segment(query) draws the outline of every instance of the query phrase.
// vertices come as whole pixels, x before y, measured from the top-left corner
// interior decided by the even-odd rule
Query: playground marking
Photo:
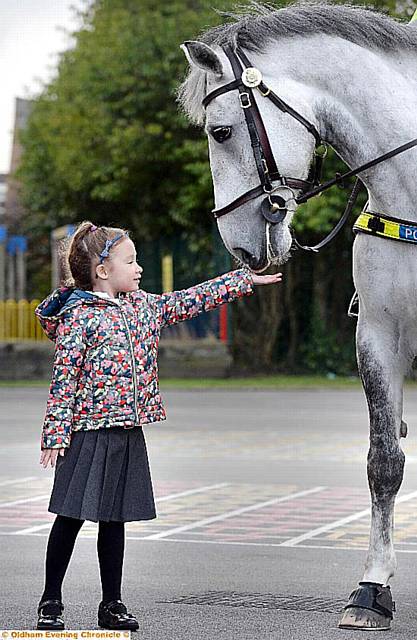
[[[229,486],[230,483],[217,483],[219,484],[210,485],[181,492],[172,494],[158,498],[155,498],[155,502],[159,503],[177,498],[195,494],[213,490],[224,487]]]
[[[4,508],[21,504],[38,501],[49,498],[51,494],[43,494],[45,495],[41,495],[28,498],[21,499],[9,502],[0,503],[0,508]]]
[[[219,482],[207,485],[182,482],[161,482],[154,501],[161,505],[161,516],[152,523],[127,522],[126,535],[127,540],[172,542],[273,548],[277,547],[333,550],[362,551],[367,549],[370,511],[368,492],[350,487],[325,487],[319,486],[307,488],[294,485],[269,485],[228,482]],[[0,504],[1,535],[35,536],[48,537],[55,516],[45,510],[50,493],[45,493],[46,485],[32,486],[37,494],[33,496],[12,495],[26,485],[11,485],[3,490],[3,500],[8,497],[9,501]],[[417,554],[417,526],[412,515],[417,505],[417,489],[397,497],[395,550],[399,553]],[[96,539],[96,523],[86,521],[86,525],[80,533],[79,539]]]
[[[0,483],[0,487],[1,487],[13,484],[18,484],[31,481],[36,479],[35,475],[30,477],[25,477],[18,479],[2,481]]]
[[[166,538],[151,540],[147,537],[126,535],[126,540],[147,541],[182,543],[187,545],[191,544],[214,545],[221,545],[251,547],[262,547],[271,548],[282,547],[281,543],[267,543],[249,542],[235,541],[213,540],[202,540],[174,538]],[[289,547],[296,549],[323,549],[333,551],[350,551],[359,552],[363,554],[367,547],[357,547],[321,545],[307,545],[299,544],[294,547]],[[417,554],[417,549],[402,549],[395,547],[395,553]],[[76,540],[91,540],[96,541],[96,537],[79,535]],[[14,536],[18,532],[12,532],[0,531],[0,536]],[[35,537],[47,537],[48,533],[35,533],[27,535]]]
[[[245,507],[218,515],[203,519],[193,523],[174,528],[144,537],[145,540],[155,540],[165,538],[169,536],[199,528],[211,523],[225,520],[239,515],[275,504],[292,500],[325,490],[327,488],[323,486],[319,486],[304,491],[298,492]]]
[[[360,511],[343,518],[309,531],[303,534],[285,541],[278,546],[292,547],[296,546],[300,543],[327,532],[340,527],[344,525],[360,519],[370,514],[370,508]],[[413,492],[400,497],[396,500],[396,504],[402,503],[417,497],[417,491]]]
[[[176,499],[182,497],[210,491],[228,486],[229,486],[229,483],[217,483],[219,484],[209,485],[193,489],[181,492],[173,493],[168,495],[155,498],[155,502],[158,503]],[[53,521],[47,523],[19,530],[14,532],[14,535],[27,535],[36,533],[43,530],[51,528],[53,524]]]

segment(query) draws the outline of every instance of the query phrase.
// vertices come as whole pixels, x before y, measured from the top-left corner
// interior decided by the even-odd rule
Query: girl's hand
[[[51,462],[51,467],[54,467],[57,459],[58,455],[64,456],[65,452],[65,448],[58,449],[45,449],[41,451],[40,464],[47,468],[49,462]]]
[[[252,275],[253,283],[257,285],[264,285],[277,283],[282,281],[282,273],[278,273],[270,275],[265,275],[263,276],[252,273]]]

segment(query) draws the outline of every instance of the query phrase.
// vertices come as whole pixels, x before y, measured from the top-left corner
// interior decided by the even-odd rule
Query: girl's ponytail
[[[114,227],[96,226],[91,221],[85,220],[78,224],[73,235],[61,246],[62,263],[65,278],[64,285],[69,287],[74,286],[81,289],[87,290],[93,288],[93,270],[99,262],[99,257],[106,245],[106,241],[110,240],[121,233],[128,234],[124,229]]]

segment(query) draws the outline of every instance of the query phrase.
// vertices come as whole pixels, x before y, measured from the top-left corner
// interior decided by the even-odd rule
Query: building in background
[[[7,190],[7,180],[8,176],[9,175],[0,173],[0,224],[4,224],[4,220],[6,196]]]
[[[26,127],[28,119],[32,106],[32,101],[19,98],[15,98],[15,117],[12,146],[11,159],[9,174],[7,180],[7,190],[5,204],[5,214],[4,221],[10,232],[18,233],[20,231],[19,226],[19,222],[23,214],[24,210],[20,200],[19,191],[19,183],[13,176],[18,167],[22,153],[22,146],[20,143],[20,132]]]
[[[20,197],[18,181],[14,178],[14,174],[18,167],[22,154],[22,146],[20,142],[20,133],[26,126],[32,106],[32,101],[16,98],[15,103],[15,114],[10,169],[8,175],[0,174],[0,299],[22,299],[26,297],[26,268],[27,242],[25,237],[21,235],[21,228],[20,224],[24,211]]]

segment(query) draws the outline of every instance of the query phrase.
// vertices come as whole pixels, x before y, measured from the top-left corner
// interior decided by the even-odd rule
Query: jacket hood
[[[81,304],[87,300],[101,305],[106,304],[106,300],[89,292],[73,287],[61,287],[56,289],[50,294],[39,304],[35,310],[35,314],[38,318],[41,325],[48,338],[55,342],[57,329],[60,321],[60,316],[70,308]]]

